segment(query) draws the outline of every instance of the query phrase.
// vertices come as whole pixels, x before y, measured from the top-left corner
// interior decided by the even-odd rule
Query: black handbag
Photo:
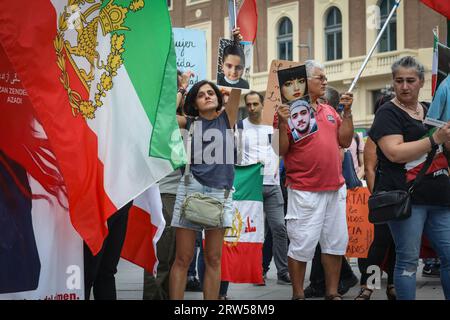
[[[433,149],[428,155],[425,163],[408,191],[402,190],[397,190],[376,192],[371,195],[368,200],[369,212],[369,221],[373,224],[382,224],[392,220],[403,220],[409,218],[411,215],[411,196],[415,188],[421,181],[432,162],[436,153],[436,149]]]
[[[358,177],[354,168],[353,158],[350,150],[348,150],[344,152],[344,158],[342,168],[343,177],[344,177],[347,189],[352,189],[363,186],[361,181]]]

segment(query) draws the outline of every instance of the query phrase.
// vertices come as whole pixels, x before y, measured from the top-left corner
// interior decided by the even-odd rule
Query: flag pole
[[[393,8],[378,36],[374,44],[362,65],[357,75],[353,81],[350,87],[349,92],[352,92],[355,86],[366,66],[372,55],[379,43],[383,34],[386,29],[400,4],[401,0],[396,0],[396,2]]]
[[[376,38],[375,42],[365,59],[362,65],[352,83],[348,91],[348,92],[352,92],[354,89],[363,72],[369,61],[372,55],[379,43],[386,29],[400,4],[401,0],[396,0],[396,2],[393,7],[384,25],[379,33],[377,38]],[[342,112],[344,107],[343,105],[339,105],[338,108],[337,112]]]
[[[237,19],[236,4],[236,0],[233,0],[234,17],[234,25],[236,29],[237,27]]]
[[[450,48],[450,19],[447,19],[447,46],[449,46]]]

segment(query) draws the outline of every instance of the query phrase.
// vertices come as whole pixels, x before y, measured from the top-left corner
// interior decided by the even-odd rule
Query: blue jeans
[[[425,233],[441,261],[441,282],[446,300],[450,300],[450,208],[446,207],[425,205],[413,205],[411,217],[402,221],[391,221],[388,223],[396,246],[396,263],[394,271],[394,283],[398,300],[414,300],[416,297],[416,275],[420,251],[422,233]]]

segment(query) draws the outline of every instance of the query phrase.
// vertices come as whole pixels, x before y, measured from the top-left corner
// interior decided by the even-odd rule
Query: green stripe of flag
[[[123,57],[125,67],[153,128],[150,144],[149,156],[171,160],[175,168],[185,163],[185,155],[181,137],[176,119],[176,98],[177,86],[176,59],[172,36],[172,29],[166,0],[145,0],[143,8],[136,12],[128,11],[124,25],[131,30],[117,32],[125,35],[125,40]],[[118,0],[113,2],[124,7],[128,7],[132,1]]]
[[[234,185],[235,191],[233,195],[233,200],[244,200],[259,201],[263,201],[262,191],[263,187],[263,176],[261,173],[262,167],[261,163],[249,166],[235,166],[235,174]]]

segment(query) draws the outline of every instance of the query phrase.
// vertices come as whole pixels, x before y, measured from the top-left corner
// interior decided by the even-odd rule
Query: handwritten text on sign
[[[174,39],[174,43],[176,54],[177,69],[182,72],[189,71],[193,71],[195,75],[194,77],[190,79],[189,88],[195,83],[206,78],[207,55],[206,44],[206,36],[205,31],[201,30],[177,28],[173,28]]]
[[[368,221],[368,199],[370,194],[367,188],[359,188],[347,191],[347,220],[349,239],[346,256],[348,257],[361,258],[366,258],[371,244],[373,240],[374,229],[372,224]]]

